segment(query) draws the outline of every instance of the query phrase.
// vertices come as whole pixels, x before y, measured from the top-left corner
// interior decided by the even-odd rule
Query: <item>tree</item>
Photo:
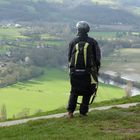
[[[6,106],[3,104],[1,108],[0,117],[1,120],[6,120],[7,119],[7,115]]]
[[[125,89],[126,97],[130,97],[132,94],[132,89],[133,85],[131,81],[129,81],[126,86]]]

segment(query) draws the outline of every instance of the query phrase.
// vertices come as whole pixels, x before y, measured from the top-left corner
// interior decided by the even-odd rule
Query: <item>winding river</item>
[[[123,85],[112,80],[108,80],[110,81],[106,84],[112,85],[125,89],[126,85]],[[132,87],[131,90],[131,96],[133,96],[140,95],[140,89],[136,88],[137,87]],[[104,83],[104,81],[100,76],[99,81],[99,82]]]

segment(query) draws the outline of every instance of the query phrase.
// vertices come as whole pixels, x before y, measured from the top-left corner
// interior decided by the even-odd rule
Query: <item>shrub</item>
[[[17,118],[25,118],[29,116],[30,114],[30,108],[23,108],[21,112],[20,112],[16,115],[14,116]]]

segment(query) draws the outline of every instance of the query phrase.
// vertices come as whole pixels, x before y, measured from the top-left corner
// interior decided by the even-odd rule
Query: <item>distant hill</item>
[[[95,0],[91,0],[94,4],[98,5],[102,5],[110,7],[115,9],[119,9],[129,12],[127,13],[131,13],[137,16],[140,16],[140,0],[99,0],[101,1]]]
[[[102,5],[115,6],[117,7],[121,6],[134,6],[139,7],[140,5],[140,1],[138,0],[99,0],[101,1],[97,0],[91,0],[91,2]],[[127,7],[123,7],[125,8]]]
[[[11,0],[3,1],[5,0],[0,0],[0,22],[5,21],[30,21],[28,22],[36,21],[61,22],[71,22],[79,20],[87,20],[95,24],[117,24],[121,23],[124,24],[135,25],[140,23],[140,17],[133,13],[138,13],[139,9],[140,1],[136,0],[135,3],[128,0],[115,0],[117,1],[109,0],[110,1],[104,0],[100,0],[99,2],[96,0],[92,0],[87,2],[87,0],[78,0],[74,1],[68,0],[22,0]],[[123,5],[128,5],[126,6]]]

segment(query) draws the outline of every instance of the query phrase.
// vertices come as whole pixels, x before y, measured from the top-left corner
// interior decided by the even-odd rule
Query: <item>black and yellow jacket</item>
[[[98,73],[100,66],[101,54],[100,49],[96,40],[90,37],[86,34],[78,34],[77,37],[76,37],[70,42],[69,47],[68,57],[70,72],[71,91],[71,93],[78,93],[80,95],[81,93],[85,93],[92,94],[94,93],[98,86]],[[72,64],[71,61],[73,50],[77,43],[79,43],[80,42],[87,42],[92,47],[93,55],[92,59],[95,59],[93,60],[95,63],[95,67],[91,67],[90,70],[90,75],[88,76],[84,75],[86,76],[79,76],[73,75],[73,69],[74,69]]]

